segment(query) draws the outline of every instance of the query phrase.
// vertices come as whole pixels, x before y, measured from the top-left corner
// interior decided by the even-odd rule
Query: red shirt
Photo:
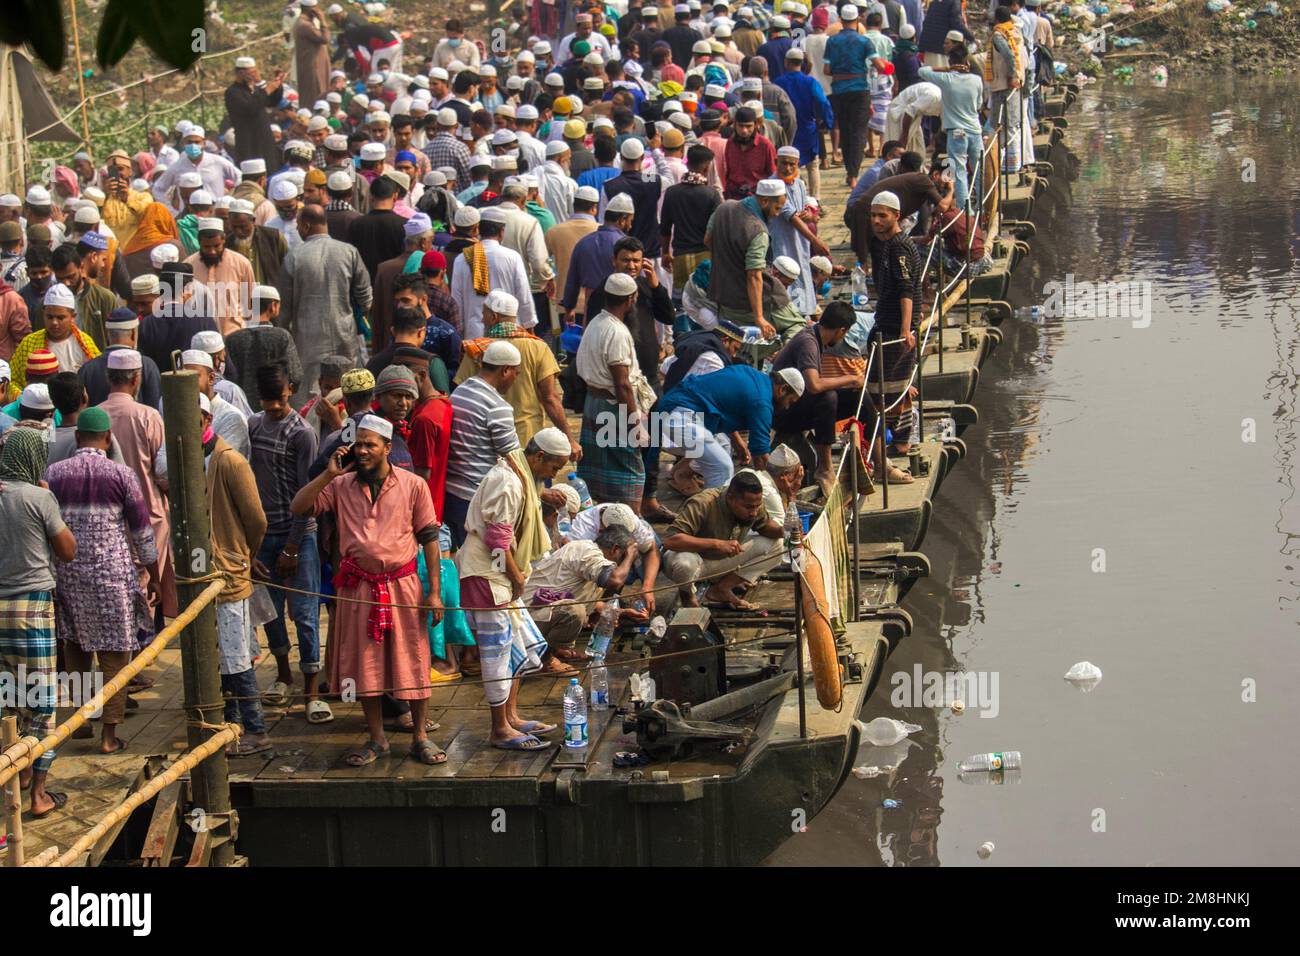
[[[762,134],[756,132],[754,144],[744,149],[733,140],[728,140],[725,152],[725,180],[723,184],[725,197],[729,199],[741,199],[753,193],[759,180],[774,177],[776,166],[776,152],[772,141]]]
[[[407,443],[416,469],[427,469],[429,473],[427,480],[436,514],[441,521],[443,514],[445,485],[453,410],[449,399],[442,395],[437,395],[416,403],[408,419],[410,428]]]

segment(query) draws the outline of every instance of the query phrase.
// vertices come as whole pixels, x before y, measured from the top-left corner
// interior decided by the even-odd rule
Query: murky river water
[[[888,749],[863,745],[855,764],[898,767],[874,781],[850,778],[833,803],[768,861],[784,865],[1087,865],[1294,864],[1300,857],[1300,763],[1296,741],[1300,701],[1300,503],[1295,486],[1297,352],[1300,348],[1300,110],[1291,82],[1219,79],[1210,84],[1090,88],[1071,112],[1067,142],[1079,160],[1072,182],[1061,165],[1033,214],[1039,231],[1013,282],[1013,304],[1042,301],[1052,281],[1150,283],[1150,325],[1125,317],[1092,318],[1076,293],[1074,318],[1004,323],[1005,342],[984,369],[976,399],[983,420],[964,434],[970,454],[947,479],[923,548],[934,570],[906,599],[916,630],[899,648],[863,717],[890,716],[923,726],[908,742]],[[891,706],[892,674],[921,670],[997,675],[996,716],[981,717],[973,703],[958,717],[943,707]],[[957,780],[956,762],[970,753],[1021,749],[1025,767],[1019,784],[972,786]],[[1082,659],[1100,665],[1105,677],[1091,693],[1080,693],[1061,677]],[[985,840],[997,847],[985,863],[975,853]]]

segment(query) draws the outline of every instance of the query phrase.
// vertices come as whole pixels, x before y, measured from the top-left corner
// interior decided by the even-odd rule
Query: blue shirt
[[[467,204],[478,198],[485,189],[487,185],[487,181],[475,183],[458,193],[456,197],[458,202],[463,204]]]
[[[767,61],[769,69],[769,79],[774,82],[785,73],[784,60],[786,54],[793,44],[793,39],[788,35],[776,37],[768,40],[757,49],[755,55],[763,57]]]
[[[426,335],[422,345],[423,350],[441,357],[447,369],[454,376],[460,364],[462,347],[462,338],[452,325],[432,314],[426,324]]]
[[[884,166],[887,160],[882,157],[877,159],[871,166],[862,173],[850,194],[846,204],[846,209],[852,208],[854,204],[863,195],[877,182],[881,175]]]
[[[867,58],[875,54],[875,46],[865,35],[845,30],[828,39],[825,51],[825,63],[830,65],[833,74],[857,74],[852,79],[832,80],[832,93],[837,94],[867,91]]]
[[[941,124],[944,130],[960,129],[978,133],[981,129],[979,110],[983,100],[983,82],[980,76],[974,73],[952,72],[937,72],[923,65],[918,72],[920,79],[938,86],[942,92]]]
[[[575,246],[571,254],[561,306],[569,311],[576,307],[580,289],[601,289],[604,281],[613,272],[613,251],[615,244],[626,235],[614,226],[602,224],[595,232],[583,237]]]
[[[797,125],[792,145],[800,150],[800,165],[806,165],[820,154],[820,138],[817,131],[817,121],[819,114],[823,119],[827,128],[832,128],[834,124],[832,107],[819,82],[813,76],[797,71],[789,71],[781,75],[774,83],[787,93],[795,110]]]
[[[771,380],[768,375],[750,366],[736,364],[706,374],[689,376],[665,394],[656,405],[656,409],[665,412],[682,407],[703,414],[705,427],[711,431],[728,433],[747,430],[750,451],[753,456],[767,455],[771,449],[771,428],[773,409]]]
[[[598,166],[580,174],[577,180],[579,187],[590,186],[600,192],[606,181],[619,175],[620,170],[614,167],[604,166]]]

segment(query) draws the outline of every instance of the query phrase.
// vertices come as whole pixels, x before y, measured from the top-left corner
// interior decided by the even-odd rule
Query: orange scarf
[[[123,255],[128,255],[151,248],[161,243],[170,241],[180,246],[180,236],[175,220],[165,205],[155,202],[149,204],[143,211],[137,229],[129,241],[121,250]]]
[[[1023,38],[1015,21],[1011,20],[1005,23],[994,25],[994,33],[1000,33],[1005,41],[1011,49],[1014,63],[1014,76],[1022,79],[1024,70],[1020,55],[1020,44]],[[984,79],[990,83],[994,80],[993,63],[996,54],[991,48],[984,62]]]

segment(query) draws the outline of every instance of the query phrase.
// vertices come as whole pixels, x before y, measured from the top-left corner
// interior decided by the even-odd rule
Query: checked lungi
[[[623,502],[639,512],[645,479],[645,472],[641,449],[626,444],[626,410],[616,401],[598,396],[589,391],[585,401],[580,440],[583,456],[577,467],[577,473],[587,485],[594,500],[598,503]]]
[[[900,341],[883,347],[884,368],[884,394],[883,407],[888,408],[885,418],[886,426],[892,434],[892,442],[900,444],[910,441],[912,428],[912,402],[906,395],[915,370],[917,350]],[[881,387],[879,366],[874,356],[867,372],[867,401],[864,405],[862,419],[869,435],[875,426],[875,418],[881,406]]]
[[[55,605],[52,591],[33,591],[0,599],[0,672],[10,676],[14,699],[7,693],[0,697],[0,714],[8,702],[18,711],[20,735],[42,739],[55,729],[57,697]],[[35,772],[48,771],[55,757],[54,750],[48,750],[32,764]]]

